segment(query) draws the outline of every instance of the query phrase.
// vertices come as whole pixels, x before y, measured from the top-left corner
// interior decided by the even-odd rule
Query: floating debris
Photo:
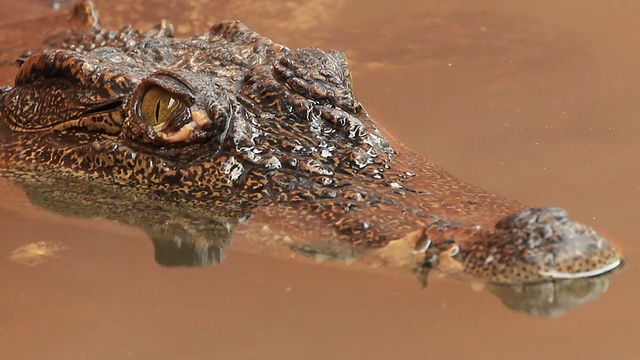
[[[42,242],[31,243],[21,246],[14,250],[9,257],[10,260],[19,264],[32,267],[38,265],[46,260],[47,257],[55,257],[57,252],[68,248],[60,243],[59,242],[41,241]]]

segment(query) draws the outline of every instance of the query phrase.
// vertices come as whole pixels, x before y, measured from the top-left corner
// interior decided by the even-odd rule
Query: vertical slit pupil
[[[159,122],[159,118],[161,103],[162,102],[158,100],[156,103],[155,114],[156,122]]]

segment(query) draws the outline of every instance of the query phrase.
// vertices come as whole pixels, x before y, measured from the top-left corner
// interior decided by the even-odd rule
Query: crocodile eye
[[[184,109],[185,105],[181,100],[177,99],[174,95],[159,87],[152,87],[147,90],[143,96],[140,107],[140,114],[143,120],[155,127],[162,125],[176,113]]]

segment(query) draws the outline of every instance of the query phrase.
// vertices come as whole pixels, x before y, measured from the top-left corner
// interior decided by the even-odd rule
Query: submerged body
[[[208,206],[221,216],[236,217],[258,211],[278,221],[278,226],[297,230],[315,246],[359,252],[384,248],[397,241],[406,241],[428,262],[455,263],[464,274],[496,282],[513,283],[593,276],[612,270],[621,263],[621,255],[592,229],[569,219],[563,210],[555,208],[531,208],[461,182],[436,165],[385,138],[353,94],[346,58],[342,52],[307,48],[291,50],[257,34],[238,22],[225,22],[215,25],[210,32],[180,41],[172,37],[171,26],[165,23],[146,33],[130,30],[106,31],[98,25],[89,3],[76,7],[80,27],[48,41],[46,49],[25,59],[13,87],[0,90],[0,118],[3,122],[0,163],[6,169],[62,174],[83,179],[99,179],[130,186],[167,201]]]

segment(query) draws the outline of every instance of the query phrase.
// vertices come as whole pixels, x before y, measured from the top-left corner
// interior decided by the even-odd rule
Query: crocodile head
[[[398,143],[390,144],[354,96],[345,54],[311,48],[291,50],[259,35],[238,22],[220,22],[207,33],[183,40],[174,39],[170,25],[164,23],[148,32],[103,30],[97,23],[89,4],[79,10],[90,23],[81,33],[50,41],[49,48],[25,58],[13,86],[0,90],[0,117],[4,125],[0,159],[3,167],[61,174],[88,179],[99,179],[134,187],[169,201],[207,206],[229,216],[259,209],[279,225],[318,246],[366,250],[383,248],[395,240],[409,238],[417,253],[437,252],[439,263],[453,263],[465,274],[497,282],[531,282],[559,278],[592,276],[609,271],[622,263],[618,251],[592,229],[569,219],[561,209],[527,207],[459,181],[433,163],[410,152]]]

